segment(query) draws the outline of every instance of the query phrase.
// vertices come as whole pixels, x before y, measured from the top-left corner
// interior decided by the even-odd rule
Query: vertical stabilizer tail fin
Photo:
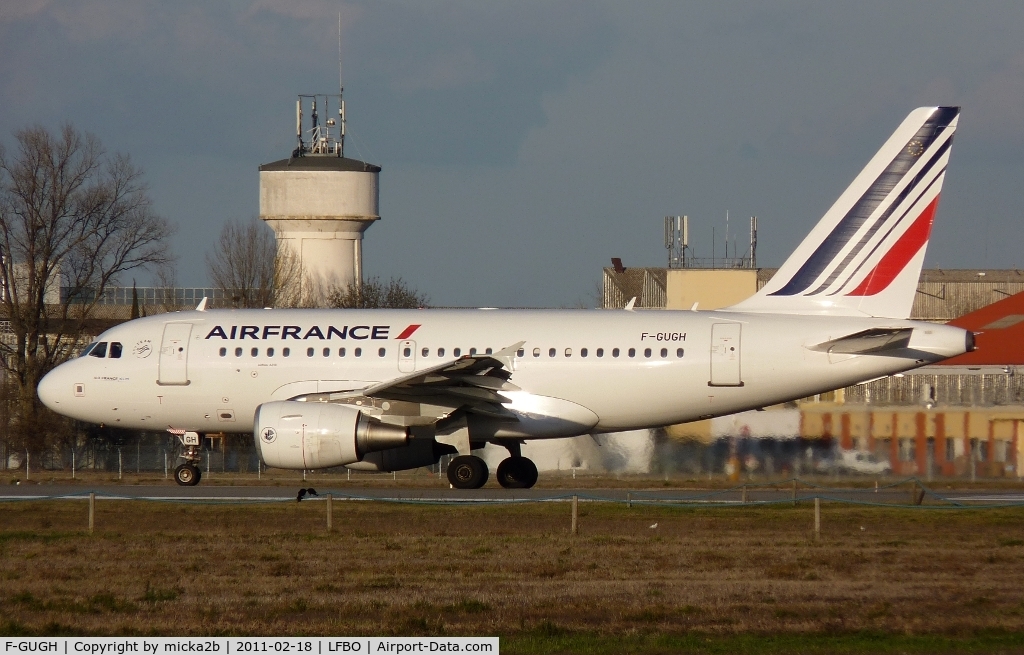
[[[728,309],[739,311],[872,316],[898,318],[909,317],[933,222],[959,116],[960,107],[924,107],[911,112],[768,283],[756,295]]]

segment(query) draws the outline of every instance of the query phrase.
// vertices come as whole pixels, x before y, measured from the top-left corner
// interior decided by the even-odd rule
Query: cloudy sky
[[[129,152],[144,170],[159,212],[177,225],[178,285],[207,285],[205,257],[225,220],[258,214],[258,165],[286,157],[292,148],[295,94],[334,92],[337,82],[337,16],[342,12],[344,74],[350,133],[346,154],[381,165],[381,221],[368,231],[364,249],[367,275],[402,276],[440,305],[567,306],[592,302],[602,267],[617,255],[629,266],[665,265],[661,222],[666,214],[689,214],[696,255],[709,256],[714,227],[721,255],[726,210],[741,226],[750,215],[759,216],[759,264],[777,267],[912,107],[956,103],[964,108],[926,265],[948,267],[1024,267],[1024,2],[914,2],[557,2],[246,0],[219,2],[135,0],[0,0],[0,139],[9,144],[12,130],[35,123],[54,127],[67,120],[97,135],[110,150]]]

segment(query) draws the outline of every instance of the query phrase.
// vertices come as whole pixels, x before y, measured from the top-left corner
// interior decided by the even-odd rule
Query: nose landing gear
[[[198,484],[201,478],[201,470],[190,463],[186,463],[177,467],[174,472],[175,481],[180,485],[185,486],[194,486]]]
[[[200,482],[201,472],[199,465],[201,461],[200,446],[200,437],[199,433],[173,430],[168,431],[178,437],[185,449],[181,456],[186,462],[174,470],[174,477],[177,484],[184,486],[195,486]]]

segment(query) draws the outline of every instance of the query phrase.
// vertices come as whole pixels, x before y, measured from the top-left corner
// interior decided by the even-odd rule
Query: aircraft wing
[[[512,362],[516,352],[526,342],[520,342],[493,354],[479,354],[462,356],[458,359],[377,384],[362,390],[363,395],[373,398],[419,403],[462,409],[470,413],[511,420],[518,420],[502,405],[511,401],[499,392],[519,390],[509,380],[512,374]]]
[[[907,348],[914,328],[873,328],[831,340],[809,347],[812,350],[837,354],[850,354],[854,355],[875,354]]]

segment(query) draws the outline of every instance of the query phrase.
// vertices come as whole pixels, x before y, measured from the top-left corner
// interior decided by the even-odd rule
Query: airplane
[[[38,384],[39,399],[53,411],[86,422],[143,430],[167,430],[182,439],[184,463],[174,470],[180,485],[198,484],[201,435],[252,431],[260,460],[265,466],[302,471],[344,466],[354,470],[390,472],[432,465],[449,453],[448,482],[456,489],[483,487],[490,471],[475,451],[489,443],[504,447],[510,455],[497,466],[496,479],[503,488],[530,488],[538,481],[537,466],[520,452],[525,441],[660,427],[760,408],[930,364],[974,350],[974,333],[963,328],[908,320],[958,121],[959,107],[925,107],[911,112],[761,291],[736,305],[713,311],[495,310],[204,309],[156,315],[125,322],[104,332],[75,359],[56,367]]]

